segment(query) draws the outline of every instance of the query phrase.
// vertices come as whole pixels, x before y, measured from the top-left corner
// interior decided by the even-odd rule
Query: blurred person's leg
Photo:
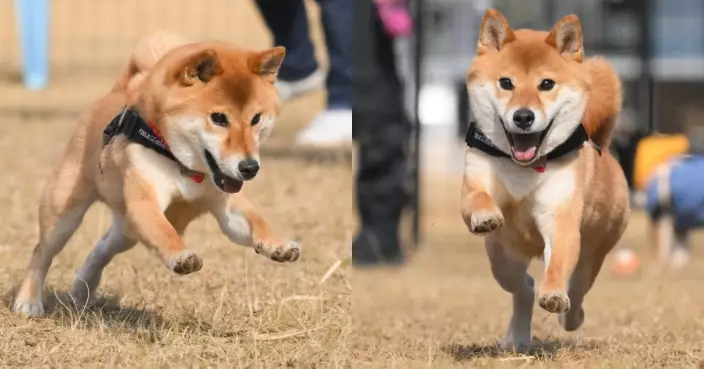
[[[326,85],[328,94],[327,101],[328,109],[352,109],[352,37],[353,31],[352,0],[317,0],[320,5],[322,22],[330,64]]]
[[[286,56],[278,74],[277,87],[283,101],[322,87],[325,80],[325,73],[320,69],[315,57],[314,46],[310,39],[307,15],[304,0],[257,0],[256,3],[260,10],[265,22],[272,33],[275,45],[280,45],[286,47]]]
[[[670,258],[670,263],[672,267],[679,268],[686,266],[690,261],[690,254],[688,236],[688,230],[684,229],[677,229],[674,233],[674,244],[672,250],[672,254]]]
[[[355,265],[365,265],[383,262],[397,262],[403,260],[398,234],[401,213],[409,198],[404,183],[407,178],[406,156],[407,144],[410,132],[410,124],[405,114],[402,85],[397,74],[392,41],[383,29],[372,0],[354,0],[355,31],[354,36],[354,76],[353,80],[354,102],[354,137],[359,149],[358,171],[356,180],[357,204],[361,221],[360,232],[353,242],[353,260]]]
[[[306,129],[299,134],[297,141],[303,144],[333,144],[350,142],[352,138],[352,61],[351,55],[353,26],[352,5],[355,0],[317,0],[321,11],[321,17],[330,64],[326,82],[327,98],[327,108],[317,116]]]

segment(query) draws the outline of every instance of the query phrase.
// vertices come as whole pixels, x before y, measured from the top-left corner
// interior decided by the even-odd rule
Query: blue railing
[[[23,64],[23,82],[26,87],[30,89],[42,89],[47,86],[49,77],[48,52],[49,14],[49,0],[15,0],[17,18],[17,22],[19,26],[20,42]]]

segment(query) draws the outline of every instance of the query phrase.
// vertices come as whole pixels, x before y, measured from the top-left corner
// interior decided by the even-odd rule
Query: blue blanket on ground
[[[704,226],[704,155],[696,155],[678,159],[671,167],[669,180],[671,200],[670,213],[672,214],[675,228],[683,230],[697,227]],[[658,183],[658,179],[655,175],[648,185],[647,192],[646,210],[652,215],[656,214],[661,211],[658,204],[658,195],[657,191]]]

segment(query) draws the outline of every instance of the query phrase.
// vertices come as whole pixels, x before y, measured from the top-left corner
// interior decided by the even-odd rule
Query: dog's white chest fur
[[[474,149],[467,149],[465,165],[465,176],[482,184],[488,193],[496,202],[499,207],[508,203],[520,201],[530,196],[537,208],[548,207],[553,208],[572,196],[575,190],[576,183],[575,172],[571,164],[567,164],[555,162],[549,162],[542,173],[533,168],[520,167],[508,159],[491,157]]]
[[[133,163],[145,180],[149,181],[152,185],[156,193],[159,204],[165,209],[174,197],[181,197],[187,201],[191,201],[200,198],[206,193],[206,189],[212,185],[207,177],[199,184],[191,178],[182,174],[180,168],[171,160],[147,148],[137,145],[130,145],[128,149]]]

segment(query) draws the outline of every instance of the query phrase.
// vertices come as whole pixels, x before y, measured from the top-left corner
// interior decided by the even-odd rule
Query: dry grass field
[[[349,163],[310,163],[296,158],[263,157],[261,174],[243,190],[282,235],[299,240],[303,248],[299,261],[284,265],[265,259],[250,249],[232,244],[220,231],[215,221],[207,216],[193,223],[184,236],[187,245],[201,255],[205,266],[197,273],[182,277],[168,271],[156,257],[140,246],[116,258],[106,269],[100,291],[103,295],[95,309],[77,311],[67,293],[78,268],[109,225],[109,213],[103,205],[95,205],[85,217],[84,223],[54,263],[47,280],[46,302],[48,317],[30,320],[10,312],[14,293],[38,238],[37,215],[39,195],[48,175],[62,153],[76,122],[71,118],[109,89],[139,39],[160,28],[197,40],[215,38],[231,41],[257,50],[270,46],[270,37],[252,1],[212,0],[207,3],[179,0],[52,1],[51,85],[44,92],[25,91],[19,82],[20,60],[12,0],[0,0],[0,165],[5,176],[0,182],[0,297],[0,368],[166,368],[209,367],[218,368],[349,367],[347,342],[350,331],[351,285],[348,266],[341,262],[349,257],[352,227],[352,173]],[[287,103],[268,145],[284,145],[323,107],[324,91]],[[310,8],[311,30],[321,62],[326,63],[315,6]]]
[[[76,122],[70,118],[109,88],[138,39],[159,28],[174,31],[194,39],[221,38],[254,48],[268,47],[271,40],[251,0],[210,0],[206,3],[182,0],[52,0],[52,86],[44,92],[28,92],[19,85],[19,52],[11,0],[0,0],[0,166],[4,175],[0,187],[0,368],[182,368],[201,367],[224,368],[515,368],[702,368],[704,349],[704,236],[694,236],[694,263],[681,273],[660,275],[650,269],[644,215],[635,213],[622,245],[636,250],[643,264],[639,273],[627,279],[614,276],[606,265],[585,302],[586,322],[578,332],[567,334],[559,328],[556,317],[534,308],[534,350],[526,354],[500,352],[495,345],[505,332],[510,314],[510,298],[491,277],[481,240],[467,233],[458,213],[459,177],[429,175],[424,181],[424,243],[404,267],[353,271],[342,261],[349,257],[353,227],[352,170],[348,163],[311,163],[291,158],[264,158],[261,175],[243,190],[282,234],[299,240],[303,246],[302,256],[296,263],[283,265],[262,258],[250,249],[231,244],[208,216],[196,221],[185,234],[186,244],[203,257],[204,269],[189,276],[177,276],[166,269],[157,258],[140,246],[116,258],[104,272],[100,303],[91,310],[76,310],[67,294],[76,271],[109,224],[108,210],[100,204],[90,210],[76,236],[56,259],[49,275],[46,296],[48,317],[29,319],[13,314],[9,308],[38,235],[36,220],[39,194]],[[286,145],[300,128],[321,108],[325,93],[317,93],[287,104],[269,145]],[[315,7],[311,7],[312,33],[321,63],[326,63]],[[542,277],[540,262],[531,269],[538,282]]]
[[[628,278],[613,276],[607,263],[585,301],[586,322],[578,332],[566,333],[558,325],[557,318],[534,305],[534,350],[528,354],[501,352],[495,346],[505,333],[510,315],[511,297],[492,278],[481,238],[468,234],[459,214],[459,178],[450,181],[426,177],[424,223],[426,235],[425,243],[405,267],[376,270],[354,270],[353,275],[353,333],[349,342],[355,367],[430,368],[636,368],[704,368],[704,252],[701,234],[694,237],[694,264],[679,274],[656,275],[650,267],[644,216],[638,213],[634,215],[621,245],[635,249],[643,266],[638,274]],[[531,269],[537,285],[542,278],[542,262],[535,262]]]

